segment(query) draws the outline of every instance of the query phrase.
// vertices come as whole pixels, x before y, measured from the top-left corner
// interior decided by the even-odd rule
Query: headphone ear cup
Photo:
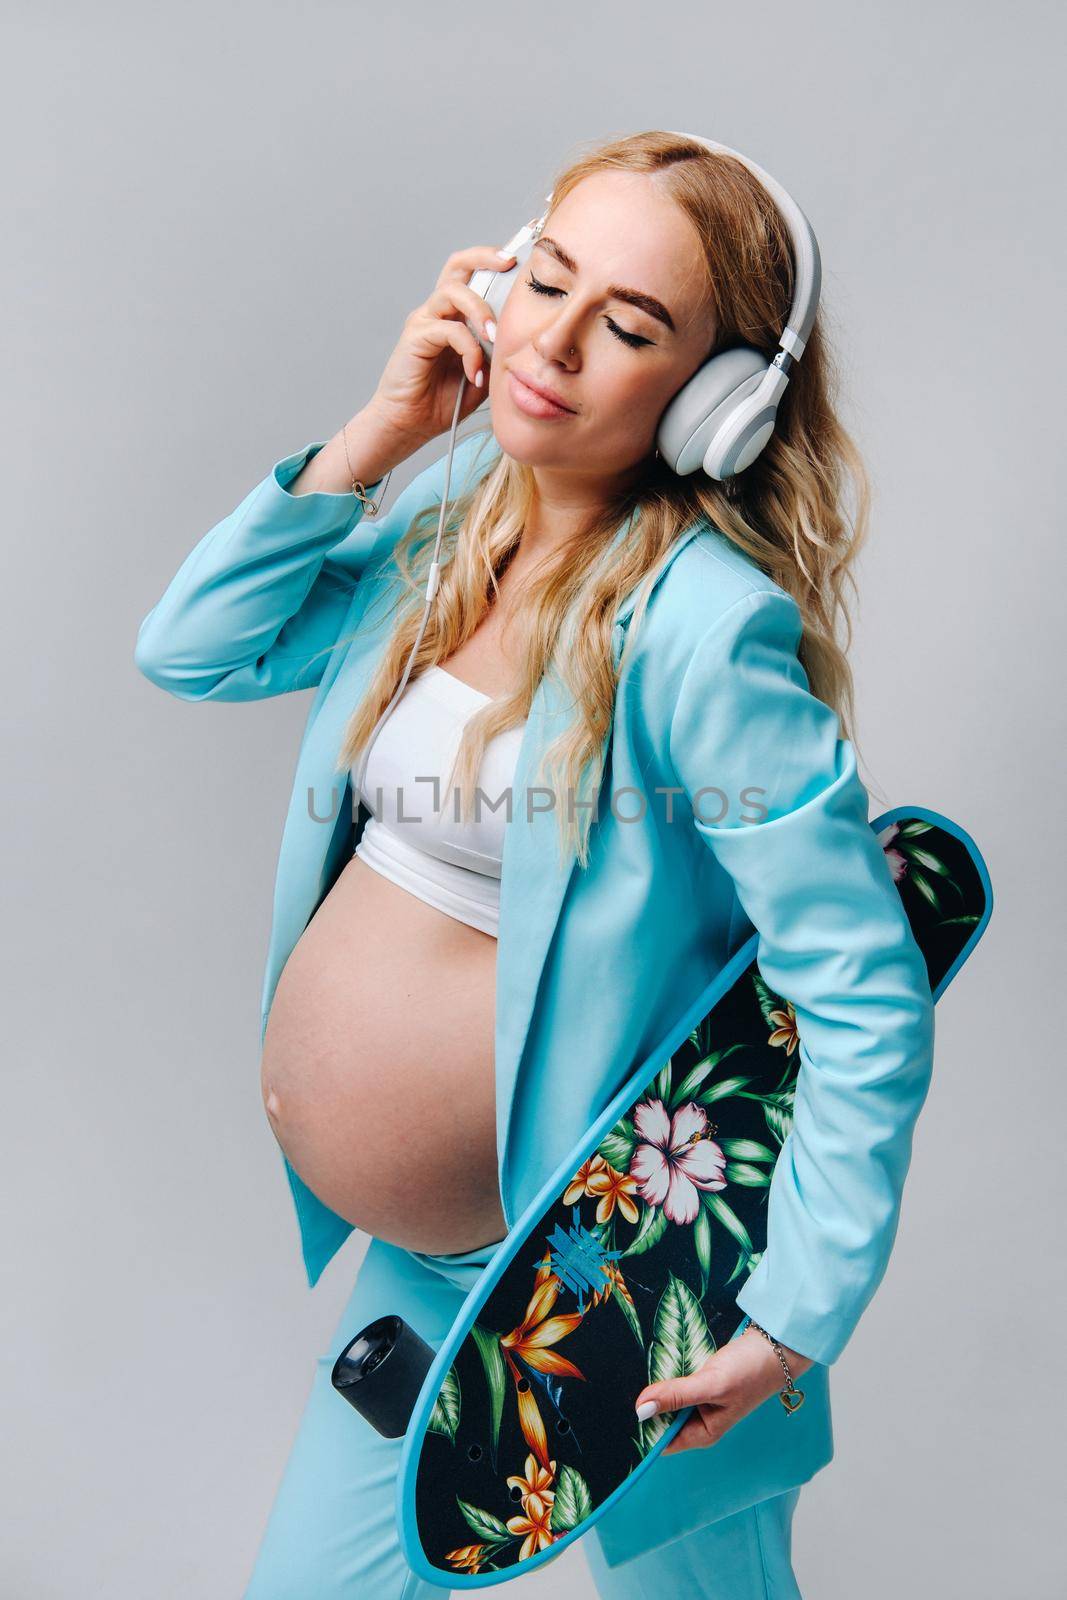
[[[703,463],[705,473],[714,480],[725,481],[744,471],[760,454],[772,436],[776,425],[778,404],[788,380],[783,374],[769,394],[765,391],[742,401],[713,440]]]
[[[659,422],[656,443],[662,457],[676,474],[684,477],[703,466],[713,440],[721,434],[766,376],[770,365],[766,356],[755,348],[743,345],[714,355],[695,372],[670,401]],[[715,478],[730,476],[742,468],[729,464],[729,445],[724,437],[721,444],[727,444],[726,459],[720,446],[713,453],[709,465],[725,469],[708,473]],[[771,428],[760,443],[760,449],[773,429],[773,418]]]
[[[474,272],[470,280],[470,287],[485,300],[494,320],[498,323],[512,285],[519,269],[515,267],[499,274],[484,268]],[[465,317],[466,326],[475,336],[489,364],[492,360],[493,344],[485,338],[483,329]]]
[[[516,264],[511,268],[497,273],[485,268],[473,272],[469,286],[486,301],[494,321],[499,322],[509,295],[523,269],[536,241],[530,240],[519,246],[516,252]],[[464,319],[468,328],[475,336],[487,360],[491,364],[494,346],[491,342],[485,339],[482,328],[472,325],[469,319]]]

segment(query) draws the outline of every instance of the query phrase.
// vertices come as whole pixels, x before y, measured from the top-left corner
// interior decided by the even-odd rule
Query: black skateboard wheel
[[[349,1342],[334,1364],[330,1380],[336,1389],[383,1437],[396,1438],[405,1433],[426,1376],[437,1352],[397,1315],[386,1315],[369,1324]]]

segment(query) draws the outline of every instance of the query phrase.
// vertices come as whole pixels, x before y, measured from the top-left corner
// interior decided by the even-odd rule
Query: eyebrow
[[[675,324],[668,309],[656,298],[640,291],[612,284],[607,291],[608,296],[630,304],[666,325],[673,332],[677,332]],[[577,263],[557,241],[542,234],[535,243],[544,248],[568,271],[577,276],[578,270]]]

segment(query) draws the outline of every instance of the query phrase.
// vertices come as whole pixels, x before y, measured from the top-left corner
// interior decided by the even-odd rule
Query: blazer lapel
[[[513,780],[513,814],[506,826],[502,857],[497,960],[495,1054],[498,1150],[502,1157],[507,1148],[512,1107],[542,974],[577,860],[576,848],[569,844],[561,862],[556,808],[528,813],[531,808],[548,803],[535,789],[528,809],[527,790],[537,784],[541,758],[553,740],[569,726],[573,713],[567,689],[550,673],[544,676],[534,697]],[[617,670],[625,643],[626,625],[636,605],[639,583],[618,609],[612,635],[613,659]],[[674,544],[656,579],[657,586],[671,563],[699,529],[698,523],[686,530]],[[610,728],[601,746],[601,763],[605,760],[611,737]],[[515,1219],[505,1216],[509,1227]]]

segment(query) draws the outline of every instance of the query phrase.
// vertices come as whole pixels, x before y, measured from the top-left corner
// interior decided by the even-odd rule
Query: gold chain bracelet
[[[344,448],[349,474],[352,481],[352,493],[361,501],[365,512],[374,515],[378,512],[382,504],[392,469],[386,475],[384,480],[380,480],[381,486],[377,502],[373,502],[368,496],[366,486],[360,481],[355,478],[351,464],[347,441],[347,422],[342,429],[342,435]]]
[[[786,1377],[786,1387],[779,1391],[779,1397],[787,1414],[792,1415],[804,1401],[804,1392],[797,1388],[790,1372],[780,1345],[766,1330],[750,1318],[747,1327],[754,1328],[768,1340],[776,1351]]]

